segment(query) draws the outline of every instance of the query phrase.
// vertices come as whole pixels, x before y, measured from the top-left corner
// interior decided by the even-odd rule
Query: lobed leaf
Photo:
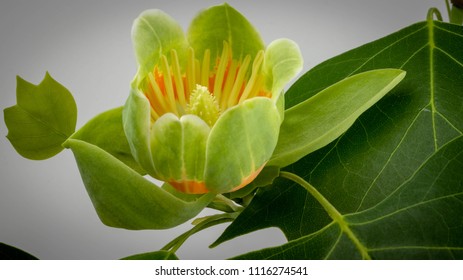
[[[337,140],[323,148],[312,153],[286,168],[309,182],[319,194],[336,209],[344,223],[344,227],[334,220],[319,202],[302,187],[278,177],[270,188],[260,188],[251,203],[219,239],[216,244],[252,231],[268,227],[279,227],[290,241],[284,245],[243,256],[239,258],[276,258],[345,259],[369,258],[378,259],[463,259],[463,225],[462,220],[463,212],[462,167],[463,97],[460,92],[463,85],[463,27],[434,21],[427,21],[414,24],[395,33],[326,61],[308,72],[290,88],[286,95],[289,109],[333,84],[357,73],[379,68],[399,68],[407,72],[406,78],[386,96],[368,110]],[[350,229],[351,235],[346,234],[346,229]]]
[[[40,160],[49,158],[57,154],[63,149],[62,144],[75,130],[77,119],[77,110],[75,102],[70,92],[63,86],[57,82],[47,73],[39,85],[34,85],[17,76],[17,105],[4,109],[4,116],[6,125],[8,129],[8,133],[7,137],[17,152],[25,158],[36,160]]]

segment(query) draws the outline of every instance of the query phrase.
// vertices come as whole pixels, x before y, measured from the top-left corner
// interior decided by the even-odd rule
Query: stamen
[[[250,94],[252,89],[253,89],[261,66],[264,58],[264,53],[261,49],[257,54],[254,60],[252,68],[252,73],[248,83],[240,98],[238,103],[242,103],[243,101],[247,99]]]
[[[230,66],[228,70],[225,75],[226,77],[225,85],[223,89],[223,98],[221,98],[221,109],[223,110],[226,105],[227,101],[227,98],[224,98],[230,96],[231,91],[235,83],[235,80],[238,68],[238,62],[236,61],[232,61]]]
[[[161,58],[161,68],[163,72],[163,76],[164,80],[165,88],[169,104],[168,104],[172,112],[178,116],[177,106],[176,105],[175,96],[173,88],[171,76],[170,69],[169,65],[167,61],[167,58],[163,55]]]
[[[195,81],[199,82],[201,78],[201,72],[200,63],[198,59],[195,59]]]
[[[228,100],[228,105],[229,107],[233,106],[238,103],[237,102],[240,90],[241,90],[244,80],[245,77],[249,67],[251,58],[250,55],[247,55],[244,60],[242,64],[236,77],[234,85],[232,90],[230,93]]]
[[[224,41],[222,51],[215,67],[211,70],[211,55],[209,49],[205,50],[202,61],[195,58],[194,50],[190,47],[187,53],[186,66],[183,73],[176,50],[170,51],[171,66],[165,55],[161,56],[159,65],[154,70],[148,74],[147,83],[145,94],[151,105],[151,119],[154,121],[167,112],[171,112],[179,116],[192,113],[200,117],[212,126],[220,114],[227,109],[243,102],[247,99],[257,96],[270,97],[271,93],[264,90],[265,77],[261,71],[263,66],[264,50],[258,52],[253,61],[251,71],[251,56],[247,55],[242,59],[233,59],[231,46]]]
[[[151,87],[152,90],[154,94],[153,103],[158,102],[160,106],[160,108],[154,107],[156,108],[153,109],[158,110],[158,115],[162,115],[162,112],[168,112],[168,105],[166,104],[164,96],[161,90],[154,77],[152,72],[151,71],[148,75]]]
[[[152,105],[151,107],[151,111],[150,109],[151,113],[151,118],[153,121],[158,119],[159,117],[159,116],[154,109]]]
[[[264,77],[262,74],[258,74],[253,87],[251,90],[249,96],[248,94],[248,99],[254,97],[259,96],[257,95],[261,94],[260,90],[263,88],[264,78]]]
[[[229,52],[231,52],[231,50],[229,50],[229,46],[225,41],[224,43],[223,49],[222,53],[217,71],[216,76],[214,83],[214,88],[213,93],[215,97],[219,100],[221,100],[222,87],[225,71],[229,61]]]
[[[208,49],[204,52],[203,61],[201,70],[201,80],[200,78],[201,85],[206,86],[210,85],[209,84],[209,77],[210,59],[210,50]]]
[[[171,54],[172,70],[174,78],[177,95],[179,102],[182,107],[185,107],[186,105],[185,91],[184,89],[183,82],[180,70],[179,62],[178,58],[177,53],[174,49],[173,51],[172,49]]]
[[[196,76],[195,71],[195,59],[194,50],[191,48],[188,49],[187,68],[186,78],[187,80],[187,92],[190,93],[195,89],[196,82],[195,79]]]

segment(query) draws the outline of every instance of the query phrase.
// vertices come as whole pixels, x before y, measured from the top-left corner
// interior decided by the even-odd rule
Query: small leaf
[[[122,106],[105,112],[98,115],[92,119],[70,137],[73,139],[81,140],[99,147],[114,156],[125,164],[139,173],[143,175],[146,173],[134,159],[131,153],[130,148],[125,135],[122,124]]]
[[[38,259],[34,256],[22,250],[17,248],[0,242],[0,260],[36,260]]]
[[[77,118],[77,110],[75,102],[70,92],[63,86],[57,82],[47,73],[39,85],[34,85],[17,76],[17,105],[5,109],[4,114],[5,122],[9,131],[7,137],[18,153],[24,157],[35,160],[40,160],[49,158],[57,154],[63,149],[62,144],[75,130]]]
[[[178,258],[174,253],[167,251],[156,251],[154,252],[150,252],[133,255],[120,259],[122,260],[178,260]]]
[[[196,216],[215,196],[211,194],[206,194],[191,202],[183,201],[150,182],[108,153],[98,147],[80,140],[70,139],[65,143],[66,147],[71,148],[75,156],[80,172],[88,193],[97,212],[102,222],[109,226],[130,229],[162,229],[174,227]]]
[[[347,130],[362,113],[372,106],[404,78],[405,72],[401,70],[389,69],[374,70],[355,75],[345,79],[327,88],[305,101],[285,111],[285,117],[281,127],[280,137],[269,165],[275,165],[283,167],[295,162],[306,155],[328,144]]]

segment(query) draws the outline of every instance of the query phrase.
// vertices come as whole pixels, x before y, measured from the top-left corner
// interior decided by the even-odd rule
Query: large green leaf
[[[289,240],[288,244],[243,256],[239,258],[275,258],[340,259],[347,258],[410,259],[463,258],[463,187],[462,162],[463,100],[461,92],[463,85],[463,27],[439,22],[429,21],[415,24],[388,36],[324,62],[303,76],[287,93],[287,106],[291,107],[338,81],[356,73],[377,68],[400,68],[407,71],[407,76],[393,91],[362,115],[350,129],[333,143],[307,156],[285,169],[300,176],[313,186],[312,193],[298,185],[284,179],[277,179],[269,188],[260,188],[257,195],[249,206],[224,233],[215,244],[252,231],[267,227],[279,227]]]
[[[5,122],[9,131],[7,137],[13,146],[19,154],[29,159],[39,160],[49,158],[57,154],[63,149],[62,144],[75,130],[77,118],[77,110],[75,102],[70,92],[62,85],[57,82],[47,73],[39,85],[34,85],[17,76],[17,105],[5,109],[4,114]]]

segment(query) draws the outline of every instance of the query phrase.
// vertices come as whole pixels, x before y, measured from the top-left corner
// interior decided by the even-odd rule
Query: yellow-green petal
[[[200,12],[193,20],[187,33],[188,42],[195,50],[200,59],[206,49],[210,49],[211,53],[211,65],[215,64],[215,58],[220,56],[223,46],[225,40],[231,47],[234,57],[239,58],[249,54],[254,57],[257,52],[264,49],[264,44],[259,34],[249,21],[245,17],[232,7],[226,3],[221,5],[211,7]]]
[[[281,120],[276,106],[270,98],[257,97],[247,100],[239,105],[234,107],[227,111],[221,116],[212,129],[207,143],[205,179],[207,187],[210,191],[218,193],[228,192],[241,185],[247,179],[251,176],[256,175],[260,169],[270,158],[277,142]]]
[[[123,128],[129,144],[131,152],[134,158],[147,173],[154,177],[158,177],[151,157],[150,144],[150,130],[151,126],[150,113],[150,106],[149,102],[145,96],[137,90],[132,89],[124,107],[122,115],[123,124]]]
[[[303,59],[298,45],[294,42],[288,39],[279,39],[272,42],[267,48],[265,52],[263,70],[267,78],[267,88],[272,90],[272,99],[277,100],[282,92],[286,84],[302,70],[303,64]]]
[[[164,55],[169,58],[171,49],[176,49],[180,58],[183,59],[188,45],[186,39],[183,29],[172,17],[160,10],[153,9],[142,12],[138,18],[134,22],[132,29],[132,39],[135,51],[136,58],[139,66],[139,70],[138,77],[144,77],[150,71],[152,71],[154,67],[159,61],[162,55]]]
[[[156,169],[158,173],[159,179],[166,181],[180,188],[185,187],[181,191],[189,193],[197,193],[201,190],[192,189],[188,189],[190,186],[202,184],[204,180],[204,172],[206,152],[206,144],[210,129],[208,125],[196,115],[185,115],[179,118],[173,114],[169,113],[164,115],[155,122],[152,128],[151,135],[151,149],[153,161]]]

